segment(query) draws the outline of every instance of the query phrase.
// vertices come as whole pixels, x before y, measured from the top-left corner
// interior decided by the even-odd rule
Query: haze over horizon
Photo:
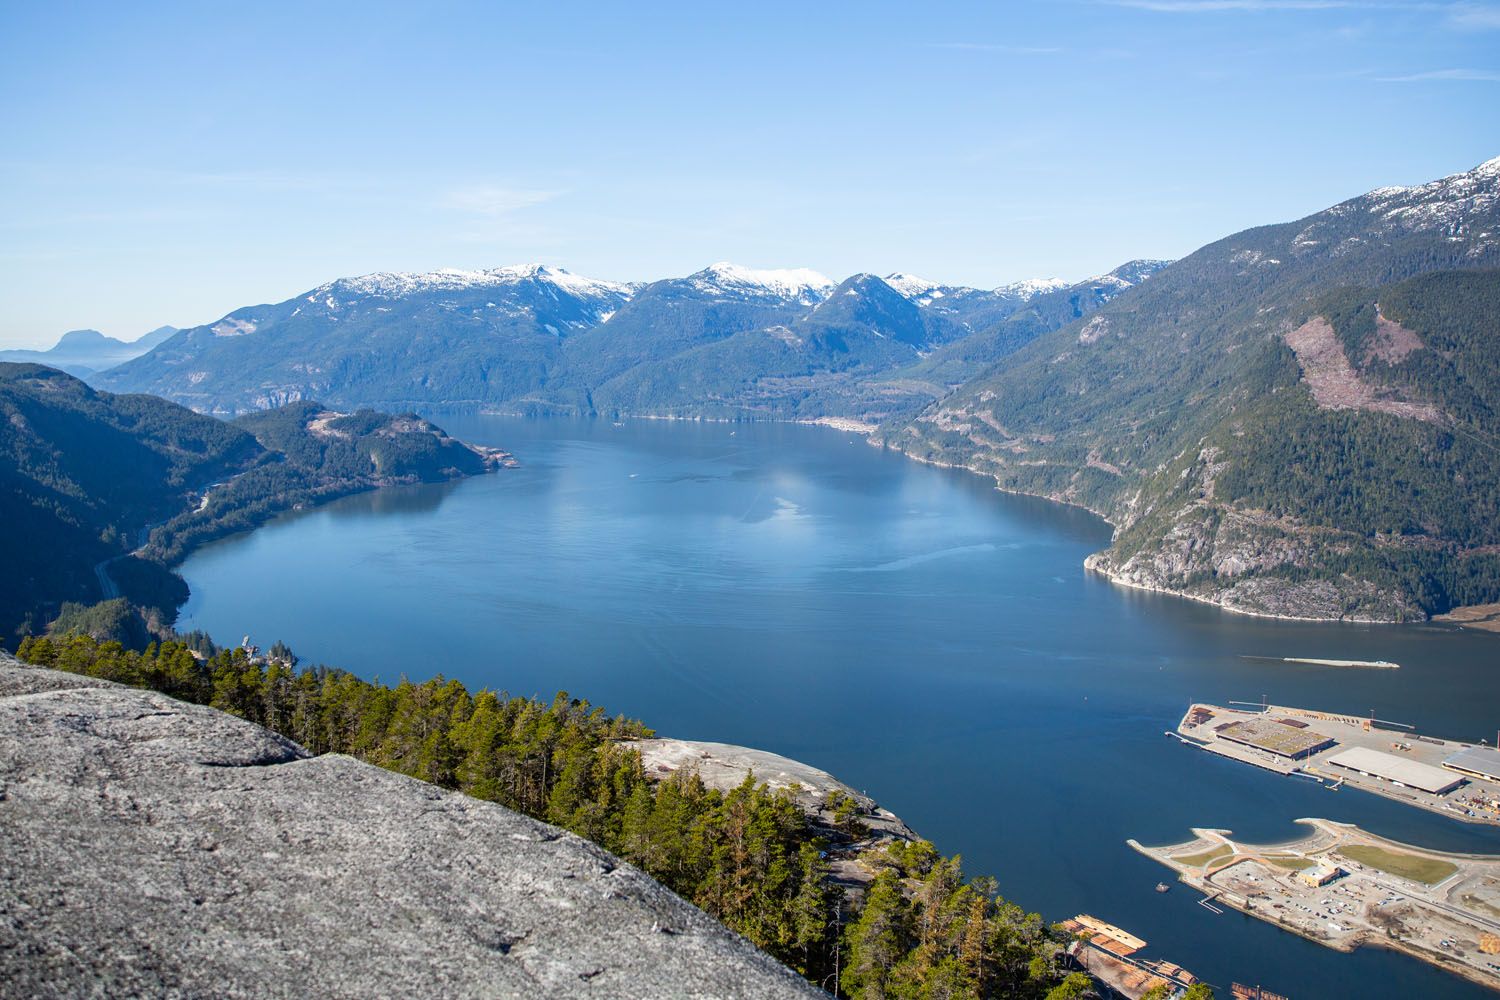
[[[130,340],[158,326],[206,323],[243,304],[282,300],[339,275],[544,262],[601,279],[639,280],[690,273],[721,259],[756,267],[811,267],[832,277],[898,271],[985,288],[1028,277],[1086,278],[1134,257],[1175,258],[1241,228],[1299,217],[1378,186],[1412,184],[1464,170],[1500,153],[1500,4],[1339,0],[1079,0],[1073,3],[945,4],[920,14],[889,4],[812,11],[781,3],[734,11],[660,4],[645,12],[584,3],[498,10],[464,3],[423,10],[367,3],[204,11],[183,5],[0,8],[1,159],[0,347],[47,348],[66,330],[90,327]]]

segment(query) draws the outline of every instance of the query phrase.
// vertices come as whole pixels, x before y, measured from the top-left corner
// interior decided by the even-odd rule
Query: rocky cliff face
[[[1167,469],[1156,478],[1170,486],[1136,492],[1117,519],[1123,525],[1110,549],[1088,556],[1084,566],[1123,586],[1181,596],[1249,615],[1300,620],[1337,620],[1386,623],[1424,619],[1425,613],[1400,590],[1346,573],[1305,574],[1308,568],[1333,564],[1377,547],[1374,542],[1358,533],[1308,524],[1295,517],[1239,508],[1216,497],[1216,480],[1228,467],[1219,448],[1211,446]]]
[[[609,996],[792,997],[821,995],[783,967],[635,869],[579,838],[511,812],[340,756],[311,757],[297,745],[228,715],[145,692],[24,666],[0,653],[0,982],[9,996],[465,996],[544,997]]]

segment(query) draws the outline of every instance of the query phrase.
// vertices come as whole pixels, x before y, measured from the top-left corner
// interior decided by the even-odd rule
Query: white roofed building
[[[1451,771],[1364,747],[1352,747],[1326,758],[1328,764],[1436,795],[1442,795],[1463,783],[1463,777]]]

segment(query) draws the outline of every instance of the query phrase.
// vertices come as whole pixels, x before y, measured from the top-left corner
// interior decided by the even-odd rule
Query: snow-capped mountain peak
[[[934,294],[941,295],[943,286],[939,283],[907,273],[895,272],[886,276],[883,280],[894,289],[909,299],[916,299],[933,296]]]
[[[1068,282],[1062,279],[1054,278],[1031,278],[1012,282],[998,287],[993,290],[997,293],[1005,296],[1027,299],[1033,298],[1039,295],[1058,290],[1069,286]]]
[[[453,291],[513,285],[529,280],[542,281],[579,298],[596,298],[608,296],[630,296],[634,290],[632,285],[583,277],[554,266],[532,263],[484,270],[442,269],[421,273],[381,272],[335,280],[316,289],[307,296],[310,302],[325,297],[369,297],[393,299],[431,291]]]
[[[563,268],[540,264],[527,264],[498,268],[485,273],[501,278],[516,281],[531,279],[544,281],[577,296],[586,298],[604,295],[623,295],[627,297],[634,293],[635,286],[625,283],[590,278],[572,273]]]
[[[1475,184],[1500,179],[1500,155],[1469,170],[1460,172],[1418,185],[1408,186],[1385,186],[1370,191],[1363,197],[1378,200],[1383,200],[1405,195],[1442,196],[1461,195]]]
[[[718,262],[686,279],[700,290],[730,292],[813,302],[820,301],[835,286],[835,282],[818,272],[807,268],[791,269],[753,269],[727,262]]]
[[[1147,280],[1160,270],[1172,262],[1160,259],[1138,259],[1123,264],[1108,272],[1090,278],[1079,284],[1088,284],[1098,287],[1108,287],[1118,292],[1134,286]]]

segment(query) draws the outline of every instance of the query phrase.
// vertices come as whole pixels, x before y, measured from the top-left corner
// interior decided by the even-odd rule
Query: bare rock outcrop
[[[899,816],[819,768],[762,750],[721,743],[661,738],[628,741],[626,745],[640,752],[647,775],[659,780],[679,771],[695,772],[707,787],[726,793],[749,778],[776,791],[795,789],[795,801],[830,843],[825,858],[834,881],[846,889],[863,892],[873,882],[877,869],[864,863],[865,855],[882,853],[893,841],[912,842],[920,838]],[[838,810],[829,796],[846,797],[855,807],[852,826],[840,824]]]
[[[788,970],[629,865],[577,837],[507,810],[336,755],[312,757],[294,743],[228,715],[146,692],[16,664],[0,653],[0,993],[13,996],[346,997],[796,997],[821,995]]]

